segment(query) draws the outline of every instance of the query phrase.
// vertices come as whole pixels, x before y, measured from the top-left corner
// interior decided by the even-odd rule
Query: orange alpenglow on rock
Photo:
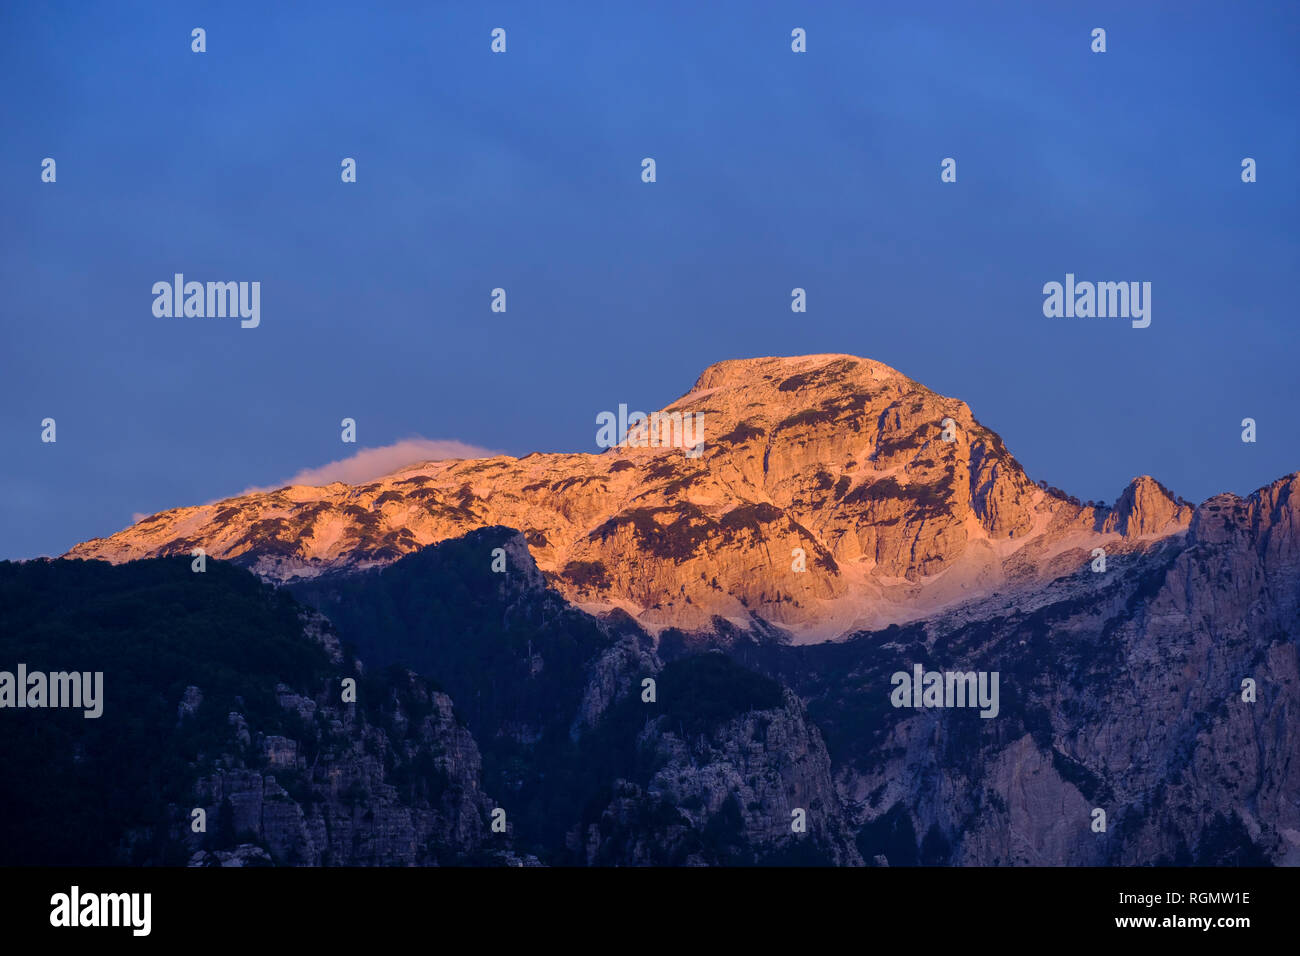
[[[1193,511],[1150,478],[1135,479],[1113,509],[1085,505],[1030,480],[997,434],[977,422],[965,403],[935,393],[886,365],[846,354],[724,361],[707,368],[690,391],[662,411],[703,416],[709,436],[698,458],[671,447],[618,445],[598,454],[548,454],[418,463],[364,484],[289,487],[156,514],[117,534],[78,545],[67,556],[122,561],[205,549],[210,557],[235,561],[271,581],[286,582],[388,564],[417,549],[485,526],[502,525],[522,531],[539,568],[565,597],[589,611],[624,609],[654,633],[668,626],[703,631],[719,617],[741,626],[776,626],[801,643],[911,620],[975,600],[1013,601],[1016,593],[1086,567],[1092,547],[1104,547],[1111,556],[1186,532]],[[790,557],[801,548],[806,571]]]

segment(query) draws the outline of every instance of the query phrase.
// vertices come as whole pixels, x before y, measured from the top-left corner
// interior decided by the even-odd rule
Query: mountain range
[[[0,651],[49,669],[67,665],[58,648],[91,631],[112,701],[114,641],[132,648],[141,728],[157,725],[160,702],[179,718],[155,729],[175,766],[187,768],[151,815],[126,823],[106,857],[201,863],[415,863],[961,865],[1300,864],[1300,503],[1297,472],[1243,497],[1223,493],[1193,507],[1146,475],[1133,480],[1112,504],[1080,501],[1027,475],[999,438],[968,409],[879,363],[842,354],[729,361],[712,366],[664,412],[701,415],[703,452],[625,442],[600,454],[548,454],[418,463],[362,485],[293,486],[160,513],[52,561],[0,566]],[[891,703],[892,676],[921,669],[999,674],[1002,700],[993,719],[963,708],[901,708]],[[287,657],[253,661],[243,683],[232,677],[221,634],[249,619]],[[226,821],[221,839],[197,837],[184,826],[187,799]],[[171,649],[157,675],[124,619],[139,622]],[[350,673],[366,678],[361,705],[339,704],[337,682]],[[203,548],[218,576],[188,572],[192,549]],[[499,836],[487,824],[499,807],[510,821]],[[85,769],[74,761],[64,768],[67,788]],[[59,586],[81,597],[56,601]]]

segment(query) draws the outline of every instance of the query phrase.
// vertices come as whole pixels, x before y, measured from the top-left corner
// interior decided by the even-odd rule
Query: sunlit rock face
[[[120,561],[203,550],[280,583],[389,564],[403,555],[483,526],[501,525],[521,530],[541,572],[569,600],[590,611],[623,609],[649,629],[707,630],[722,619],[739,626],[773,626],[797,641],[825,640],[856,630],[916,619],[956,606],[1031,586],[1077,569],[1097,547],[1128,552],[1185,532],[1193,512],[1150,478],[1135,479],[1113,508],[1089,507],[1030,480],[996,433],[977,422],[966,403],[937,394],[881,363],[844,354],[726,361],[707,368],[689,392],[662,410],[659,428],[633,430],[632,439],[600,454],[549,454],[419,463],[361,485],[294,486],[161,513],[109,537],[78,544],[67,556]],[[696,455],[673,440],[676,416],[698,415],[704,448]]]

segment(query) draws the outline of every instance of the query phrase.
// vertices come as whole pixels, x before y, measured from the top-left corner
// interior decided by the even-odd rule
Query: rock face
[[[463,705],[469,726],[485,756],[485,785],[509,809],[517,840],[554,862],[572,864],[712,864],[775,862],[856,863],[856,849],[833,784],[829,754],[800,701],[776,682],[740,667],[720,653],[690,656],[664,667],[649,636],[627,615],[615,611],[599,621],[568,605],[544,584],[519,534],[506,528],[487,528],[424,550],[377,572],[297,585],[294,593],[333,614],[342,634],[378,661],[398,652],[444,684]],[[496,574],[482,557],[499,549],[508,555],[506,570]],[[804,814],[801,830],[791,829],[796,808]]]
[[[625,862],[703,864],[746,862],[801,862],[841,865],[862,864],[832,782],[830,760],[819,733],[807,720],[802,703],[786,689],[778,706],[737,716],[706,733],[686,734],[662,716],[644,729],[637,744],[648,751],[657,768],[644,788],[623,779],[615,784],[615,797],[598,822],[585,827],[587,862],[593,865],[611,857]]]
[[[357,713],[356,705],[335,705],[330,691],[313,700],[281,688],[280,705],[304,718],[301,739],[264,735],[232,737],[219,762],[226,765],[199,780],[194,789],[196,803],[214,825],[209,835],[190,833],[191,865],[260,865],[292,865],[403,866],[463,862],[481,851],[480,862],[491,859],[487,825],[493,803],[480,789],[481,762],[477,746],[468,731],[457,722],[449,696],[430,691],[412,676],[401,690],[394,690],[380,708],[383,722],[374,724]],[[260,846],[261,854],[242,859],[239,847]],[[498,839],[498,854],[509,844]]]
[[[717,651],[678,660],[658,671],[655,690],[614,702],[582,746],[601,763],[611,782],[587,801],[581,823],[565,833],[566,846],[582,864],[684,865],[789,864],[852,865],[861,863],[832,780],[830,759],[820,734],[808,719],[803,703],[790,691],[747,670]]]
[[[515,860],[508,833],[494,838],[486,824],[495,803],[481,791],[482,766],[479,750],[448,695],[432,688],[415,674],[390,668],[386,681],[363,685],[365,706],[342,702],[337,680],[310,697],[281,682],[275,689],[276,702],[288,717],[295,736],[262,733],[238,712],[228,715],[229,734],[219,754],[208,754],[199,764],[217,766],[193,785],[194,803],[214,825],[205,834],[178,827],[171,836],[189,845],[191,866],[404,866],[472,863],[504,865]],[[333,628],[321,614],[305,609],[300,616],[304,638],[322,646],[332,664],[364,681],[362,664],[345,659]],[[187,687],[179,708],[181,724],[196,719],[203,697],[201,687]]]
[[[883,855],[890,865],[925,863],[1028,865],[1300,864],[1300,770],[1292,756],[1300,746],[1300,480],[1293,474],[1244,499],[1224,494],[1197,507],[1187,534],[1114,562],[1103,575],[1083,569],[1044,592],[1034,605],[987,604],[982,614],[968,613],[857,636],[842,644],[803,648],[769,648],[750,651],[769,671],[790,676],[829,742],[838,788],[866,860]],[[935,670],[982,670],[1001,673],[1001,711],[986,721],[970,710],[896,709],[887,704],[891,674],[918,663]],[[1152,515],[1137,490],[1134,523]],[[1106,832],[1092,830],[1096,810],[1106,812]]]
[[[212,561],[203,574],[192,573],[187,559],[160,559],[113,566],[98,561],[0,562],[0,658],[62,669],[79,660],[102,674],[102,714],[91,721],[72,711],[48,717],[43,709],[6,713],[11,732],[0,736],[0,765],[43,767],[42,774],[6,774],[0,783],[0,863],[17,864],[125,865],[421,865],[512,862],[512,827],[494,833],[490,824],[496,803],[484,793],[481,751],[447,693],[402,667],[368,671],[344,649],[327,619],[237,567]]]
[[[1152,478],[1144,476],[1133,480],[1122,494],[1114,510],[1102,521],[1102,529],[1107,532],[1117,532],[1127,540],[1150,536],[1161,537],[1176,533],[1186,528],[1191,518],[1193,509],[1188,505],[1176,502],[1170,492]]]
[[[1049,580],[1094,547],[1132,548],[1185,530],[1190,514],[1149,478],[1136,480],[1115,512],[1089,507],[1031,482],[997,435],[978,423],[965,403],[938,395],[883,364],[843,354],[725,361],[706,369],[690,392],[664,409],[656,426],[633,428],[627,442],[602,454],[554,454],[424,463],[358,486],[292,487],[154,515],[107,539],[94,539],[72,549],[67,556],[121,561],[187,552],[201,545],[213,557],[232,560],[277,584],[386,565],[421,547],[500,524],[521,531],[539,568],[566,599],[595,613],[621,608],[655,634],[666,627],[707,630],[719,617],[739,626],[772,625],[807,641],[924,617],[990,593]],[[696,457],[673,445],[682,415],[702,422],[703,452]]]

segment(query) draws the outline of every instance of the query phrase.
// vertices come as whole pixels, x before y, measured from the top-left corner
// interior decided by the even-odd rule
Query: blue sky
[[[132,515],[211,500],[408,437],[458,441],[509,452],[595,451],[595,415],[604,409],[660,407],[687,390],[704,367],[725,358],[838,351],[874,358],[971,405],[1032,474],[1083,498],[1114,499],[1131,476],[1148,472],[1193,501],[1224,490],[1246,493],[1300,466],[1297,372],[1297,96],[1300,89],[1300,6],[1256,3],[599,3],[225,4],[5,4],[0,23],[0,558],[53,554],[129,525]],[[190,279],[261,281],[262,326],[245,331],[235,320],[154,318],[151,285],[178,272]],[[1152,326],[1138,331],[1122,320],[1044,318],[1041,287],[1070,271],[1082,279],[1152,282]],[[340,444],[341,418],[357,419],[359,445]],[[940,159],[957,158],[958,183],[939,183]],[[807,288],[808,314],[790,313],[790,289]],[[340,183],[342,157],[358,160],[358,183]],[[1258,420],[1258,444],[1239,441],[1244,416]],[[808,53],[790,52],[791,28],[807,29]],[[489,52],[492,28],[507,29],[507,54]],[[1239,181],[1244,156],[1258,160],[1258,183]],[[490,312],[490,289],[507,289],[508,312]],[[40,421],[56,418],[58,443],[40,443]],[[40,183],[40,161],[56,158],[58,182]],[[207,29],[207,53],[190,52],[190,30]],[[1092,28],[1107,29],[1107,53],[1090,52]],[[657,159],[657,183],[640,182],[644,156]]]

